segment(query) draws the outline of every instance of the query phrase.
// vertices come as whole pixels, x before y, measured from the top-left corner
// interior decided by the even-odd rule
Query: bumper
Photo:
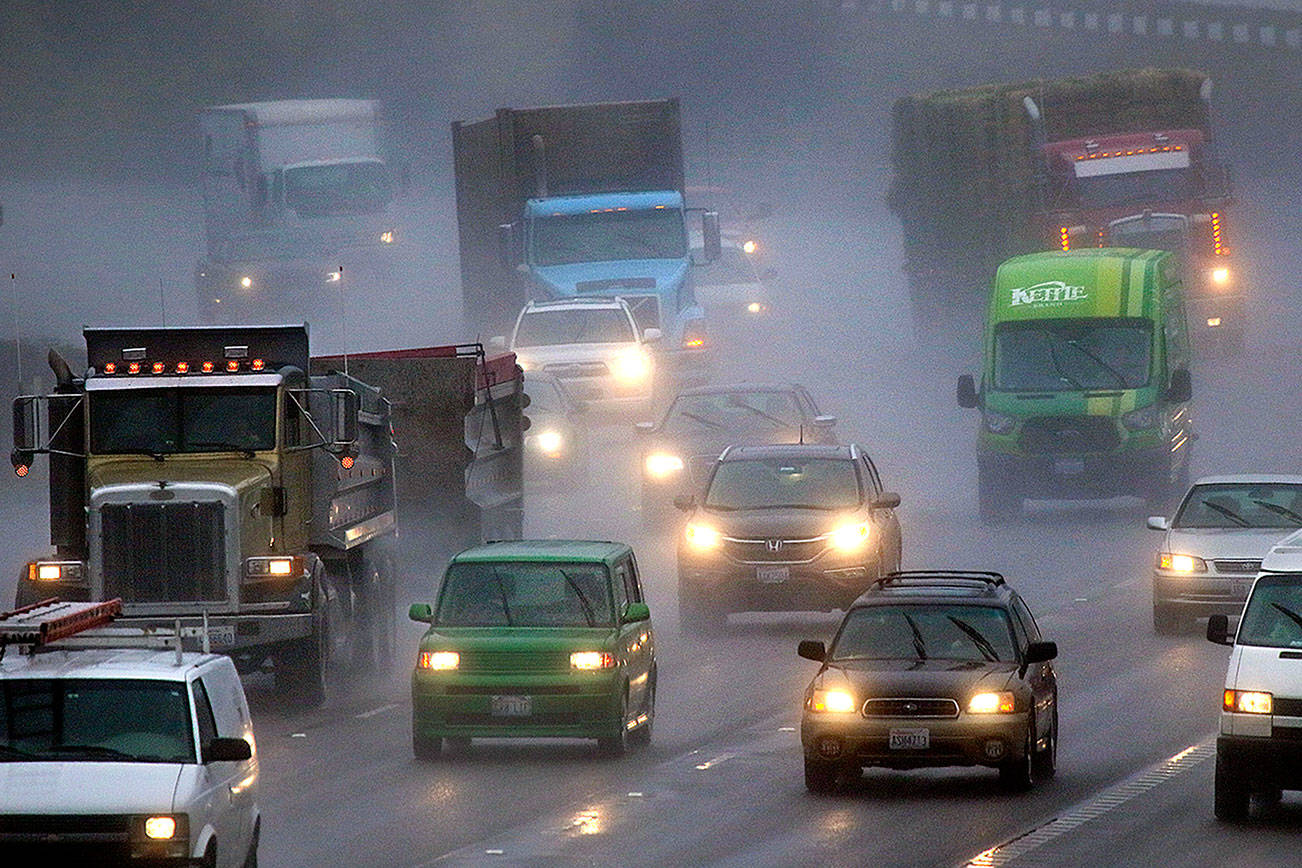
[[[996,477],[1013,493],[1026,497],[1109,497],[1123,495],[1147,495],[1167,480],[1170,472],[1170,453],[1164,446],[1099,454],[1073,455],[1018,455],[985,451],[978,459],[982,471]]]
[[[838,719],[832,715],[806,713],[802,721],[801,738],[805,756],[810,759],[842,762],[848,765],[879,766],[899,769],[958,766],[997,766],[1012,760],[1023,759],[1028,725],[1028,715],[984,716],[961,715],[956,719],[896,719],[866,720],[855,715],[846,715],[849,719]],[[889,745],[891,729],[928,729],[930,748],[907,750],[891,749]]]
[[[215,653],[236,654],[248,650],[306,638],[313,635],[313,616],[309,613],[295,614],[274,614],[210,615],[207,620],[210,649]],[[183,643],[187,649],[198,650],[202,645],[203,616],[133,616],[115,618],[114,626],[153,627],[170,633],[179,622],[186,638]]]
[[[462,675],[415,673],[412,680],[413,733],[429,738],[450,737],[561,737],[594,738],[607,736],[621,725],[620,714],[623,678],[621,669],[606,673],[584,673],[573,676]],[[528,697],[529,713],[508,716],[494,713],[494,697]]]
[[[1240,613],[1247,598],[1254,578],[1251,574],[1228,576],[1174,574],[1155,572],[1152,577],[1154,602],[1178,607],[1191,613],[1236,615]]]
[[[1246,778],[1249,789],[1302,789],[1302,727],[1275,728],[1273,737],[1228,736],[1222,735],[1217,737],[1217,755],[1228,760],[1238,773]]]
[[[679,559],[679,588],[690,589],[692,595],[709,601],[720,609],[728,612],[751,611],[831,610],[845,608],[867,588],[877,573],[875,557],[866,561],[852,562],[833,561],[796,564],[761,564],[706,563]],[[770,576],[760,579],[759,567],[787,568],[787,575],[779,581]]]

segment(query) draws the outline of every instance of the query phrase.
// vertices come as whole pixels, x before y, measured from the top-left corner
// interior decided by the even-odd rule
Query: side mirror
[[[649,620],[651,616],[649,606],[644,602],[629,602],[622,617],[623,623],[631,623],[645,621]]]
[[[25,463],[29,464],[32,453],[40,447],[39,412],[40,399],[34,396],[24,396],[13,399],[13,444],[15,455],[22,453],[28,457]]]
[[[498,252],[500,265],[504,271],[511,271],[521,264],[520,259],[518,234],[515,223],[504,223],[498,225]]]
[[[1165,393],[1165,399],[1171,403],[1182,403],[1190,401],[1192,397],[1192,383],[1189,369],[1179,368],[1171,372],[1169,385]]]
[[[971,375],[965,374],[958,377],[956,394],[958,406],[965,409],[972,409],[978,407],[979,399],[974,380]]]
[[[716,261],[721,255],[721,236],[718,211],[705,211],[702,216],[703,253],[707,263]]]
[[[901,499],[899,494],[895,492],[884,492],[871,502],[871,507],[875,509],[892,509],[897,507],[901,504]]]
[[[432,607],[429,603],[415,603],[410,605],[408,614],[410,620],[423,623],[432,623],[433,614]]]
[[[1160,531],[1165,531],[1170,529],[1170,522],[1165,516],[1149,516],[1146,521],[1146,525],[1148,529]]]
[[[834,427],[838,421],[836,416],[828,415],[819,415],[812,419],[812,425],[817,428],[825,429]]]
[[[1028,665],[1054,660],[1058,655],[1057,642],[1047,641],[1031,642],[1027,646],[1025,661]]]
[[[357,424],[359,405],[358,394],[349,389],[331,389],[330,394],[333,427],[332,434],[333,440],[330,445],[335,449],[353,445],[357,439]]]
[[[647,343],[654,343],[660,341],[663,337],[663,333],[661,329],[653,327],[649,327],[643,333],[643,341]]]
[[[655,423],[651,421],[641,421],[634,424],[636,433],[640,435],[645,435],[651,433],[655,428]]]
[[[819,662],[824,662],[826,655],[826,650],[823,642],[816,640],[801,640],[798,645],[797,652],[799,657]]]
[[[675,508],[684,512],[689,512],[694,511],[697,505],[695,494],[679,494],[674,497],[672,502]]]
[[[1234,645],[1234,637],[1230,635],[1228,627],[1228,616],[1224,614],[1214,614],[1209,617],[1206,630],[1206,638],[1213,643],[1223,645]]]
[[[242,738],[224,737],[216,737],[203,747],[202,760],[204,764],[215,762],[238,762],[252,759],[252,748],[248,741]]]
[[[496,335],[489,338],[488,344],[491,349],[502,350],[506,348],[506,340],[504,335]]]

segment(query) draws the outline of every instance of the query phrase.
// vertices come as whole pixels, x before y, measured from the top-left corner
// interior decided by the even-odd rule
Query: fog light
[[[996,739],[988,739],[984,745],[984,752],[986,757],[993,760],[997,760],[1003,756],[1005,752],[1005,746],[1002,740]]]
[[[840,738],[833,736],[823,736],[818,741],[816,747],[818,753],[822,758],[829,759],[834,759],[839,757],[844,749]]]

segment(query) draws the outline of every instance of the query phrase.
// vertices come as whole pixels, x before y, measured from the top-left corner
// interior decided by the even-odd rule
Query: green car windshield
[[[499,627],[552,627],[615,626],[608,573],[604,564],[584,563],[491,562],[463,562],[450,565],[444,580],[434,624],[440,626]]]
[[[1077,319],[1008,321],[996,325],[994,340],[994,390],[1056,392],[1067,390],[1104,390],[1135,389],[1147,385],[1150,375],[1152,339],[1152,322],[1139,318]]]
[[[848,615],[829,656],[831,660],[862,659],[922,661],[933,659],[959,661],[995,662],[1016,660],[1008,614],[1003,609],[989,606],[900,604],[868,606],[852,610]]]
[[[1244,612],[1237,636],[1237,644],[1291,649],[1302,648],[1302,575],[1264,575],[1256,583]]]

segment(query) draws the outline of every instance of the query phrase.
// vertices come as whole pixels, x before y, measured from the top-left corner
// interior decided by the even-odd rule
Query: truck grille
[[[568,672],[570,668],[569,656],[568,652],[494,651],[461,651],[458,669],[462,672],[500,672],[504,673],[536,671],[561,671]]]
[[[1070,454],[1111,452],[1118,446],[1119,440],[1115,420],[1109,416],[1049,416],[1028,419],[1023,425],[1020,440],[1021,447],[1027,454]]]
[[[215,501],[161,503],[107,504],[101,508],[101,537],[106,598],[120,597],[127,603],[222,601],[227,598],[223,504]]]
[[[956,700],[945,698],[883,698],[866,700],[861,713],[866,717],[907,718],[957,718],[960,712]]]
[[[1262,560],[1228,560],[1218,559],[1213,561],[1217,572],[1231,574],[1254,574],[1260,571]]]

